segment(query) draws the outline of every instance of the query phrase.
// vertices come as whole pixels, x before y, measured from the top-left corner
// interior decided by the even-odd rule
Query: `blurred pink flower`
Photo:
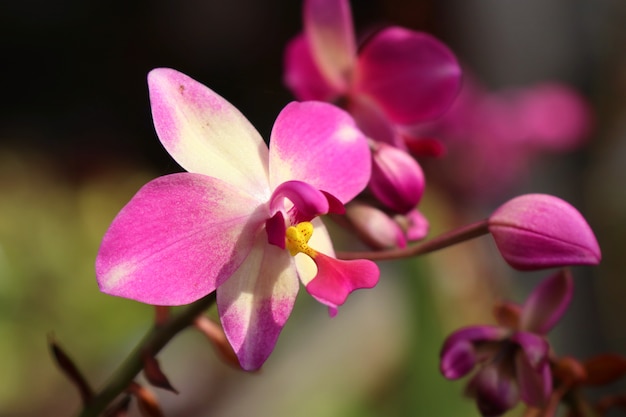
[[[582,145],[590,130],[591,120],[590,110],[584,99],[572,89],[558,83],[542,83],[530,87],[492,92],[486,91],[474,81],[466,77],[461,93],[449,111],[439,120],[426,126],[422,126],[412,132],[413,137],[438,138],[446,147],[446,155],[426,166],[428,176],[449,190],[450,194],[459,199],[488,200],[497,198],[512,187],[520,184],[530,171],[532,161],[543,153],[571,151]],[[418,139],[409,139],[408,148],[418,147],[422,141]]]
[[[177,162],[189,172],[164,176],[147,183],[119,213],[104,236],[96,261],[97,280],[102,292],[157,305],[180,305],[192,302],[217,290],[217,307],[226,335],[244,369],[258,369],[271,353],[281,330],[290,314],[299,288],[298,277],[312,296],[329,307],[332,315],[354,289],[374,287],[380,273],[374,263],[366,260],[346,261],[336,259],[328,233],[318,216],[331,212],[337,213],[366,186],[371,170],[367,141],[348,114],[329,104],[318,102],[290,103],[282,110],[273,127],[269,151],[259,134],[244,116],[228,102],[205,86],[175,70],[162,68],[151,71],[148,80],[154,125],[161,143]]]
[[[352,114],[362,131],[372,140],[394,146],[403,152],[407,151],[404,139],[404,128],[438,117],[449,108],[460,88],[461,72],[455,56],[444,44],[428,34],[393,26],[375,33],[357,50],[350,7],[347,0],[305,0],[303,8],[304,32],[292,40],[286,47],[284,79],[287,86],[299,100],[322,100],[336,103]],[[424,179],[417,161],[407,155],[404,159],[396,153],[393,159],[402,165],[389,170],[391,165],[382,161],[382,155],[376,155],[380,148],[374,147],[374,166],[369,190],[379,201],[394,213],[405,214],[416,207],[424,187]]]

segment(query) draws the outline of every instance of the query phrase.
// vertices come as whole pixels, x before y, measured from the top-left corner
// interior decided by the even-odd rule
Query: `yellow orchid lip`
[[[299,253],[303,253],[313,258],[318,253],[307,245],[313,233],[314,228],[311,222],[301,222],[296,225],[288,227],[285,232],[285,245],[291,255],[294,256]]]

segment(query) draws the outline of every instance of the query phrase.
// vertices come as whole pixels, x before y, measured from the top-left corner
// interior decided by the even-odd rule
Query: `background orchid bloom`
[[[285,53],[285,83],[298,100],[322,100],[336,103],[350,112],[363,132],[373,141],[386,143],[407,152],[403,128],[436,118],[448,109],[460,89],[461,71],[454,55],[444,44],[428,34],[393,26],[377,32],[357,51],[350,6],[347,0],[305,0],[303,7],[304,32],[288,44]],[[374,158],[370,192],[394,214],[405,214],[415,208],[421,199],[424,186],[422,171],[416,160],[408,155],[404,158],[396,155],[393,160],[402,162],[393,172],[389,172],[387,160],[381,156]],[[387,184],[392,187],[381,187],[380,184]]]
[[[155,305],[179,305],[189,303],[217,290],[217,305],[224,330],[244,369],[251,370],[259,368],[272,351],[278,336],[291,311],[299,288],[298,277],[314,297],[335,312],[354,289],[374,287],[380,273],[374,262],[363,260],[349,262],[335,259],[330,239],[318,215],[343,211],[343,206],[366,186],[371,170],[368,146],[365,138],[347,113],[331,105],[320,102],[291,103],[282,110],[273,126],[269,151],[259,134],[244,116],[228,102],[205,86],[175,70],[162,68],[150,72],[148,79],[153,118],[157,135],[168,152],[188,172],[164,176],[147,183],[120,212],[104,236],[96,263],[98,284],[103,292]]]
[[[388,27],[375,34],[357,51],[351,11],[347,0],[305,0],[303,8],[304,33],[295,38],[288,44],[285,55],[285,83],[299,100],[318,100],[331,101],[344,100],[346,109],[353,115],[366,135],[376,140],[391,143],[403,148],[402,141],[394,129],[395,125],[411,125],[436,118],[449,108],[460,88],[461,70],[454,55],[444,44],[428,34],[397,27]]]
[[[496,91],[489,91],[473,78],[466,75],[460,94],[448,112],[435,122],[419,127],[412,132],[414,137],[438,138],[446,148],[445,157],[432,161],[425,161],[424,167],[430,178],[448,192],[450,196],[461,204],[465,202],[488,202],[496,201],[528,178],[534,161],[544,155],[571,151],[583,145],[588,137],[592,121],[592,115],[588,104],[582,96],[573,89],[560,83],[548,82]],[[421,144],[420,138],[407,143],[410,148]]]
[[[573,292],[573,281],[568,271],[562,270],[547,278],[535,288],[523,305],[503,304],[504,315],[496,308],[496,318],[500,322],[498,326],[489,325],[465,327],[455,332],[446,339],[442,348],[440,366],[442,374],[449,379],[458,379],[470,373],[474,368],[478,368],[467,387],[467,393],[476,399],[481,414],[485,416],[498,416],[515,406],[520,399],[530,406],[539,407],[544,406],[552,391],[552,376],[550,368],[550,347],[544,337],[558,322],[566,310],[571,300]]]

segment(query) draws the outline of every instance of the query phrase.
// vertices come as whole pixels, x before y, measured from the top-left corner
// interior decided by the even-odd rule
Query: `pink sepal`
[[[103,238],[96,260],[96,276],[102,292],[156,305],[180,305],[192,302],[210,293],[226,280],[243,261],[251,249],[255,234],[260,230],[268,214],[266,206],[233,186],[217,179],[199,174],[181,173],[158,178],[146,184],[120,212],[114,220]]]

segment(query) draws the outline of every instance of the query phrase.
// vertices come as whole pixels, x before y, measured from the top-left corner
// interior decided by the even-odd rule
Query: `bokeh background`
[[[0,1],[0,262],[0,416],[72,416],[79,408],[79,396],[54,366],[46,344],[52,337],[73,357],[95,387],[101,386],[152,324],[151,307],[99,294],[92,268],[100,238],[119,209],[150,178],[181,170],[162,148],[153,132],[145,78],[149,70],[163,65],[181,70],[214,89],[241,110],[266,138],[279,111],[292,98],[281,82],[283,47],[301,28],[299,0],[163,0],[126,2],[94,0],[28,1]],[[491,302],[502,297],[520,301],[545,274],[514,274],[497,255],[488,237],[415,260],[383,264],[382,282],[375,290],[356,293],[332,321],[325,310],[303,292],[272,356],[259,374],[243,374],[220,362],[202,335],[189,329],[173,341],[158,358],[180,395],[156,391],[167,416],[476,416],[474,404],[462,397],[463,382],[446,382],[438,373],[438,350],[445,335],[460,326],[490,321]],[[571,85],[587,99],[593,112],[593,129],[585,146],[567,154],[545,155],[533,161],[529,175],[494,201],[457,206],[436,186],[428,186],[423,209],[432,222],[432,235],[462,222],[483,217],[498,204],[521,192],[546,192],[565,198],[581,210],[595,231],[605,256],[599,268],[574,268],[576,291],[574,304],[552,336],[559,353],[585,357],[608,350],[626,354],[624,311],[626,260],[622,241],[626,227],[626,25],[626,3],[618,0],[354,0],[352,4],[357,32],[365,34],[390,23],[427,31],[443,39],[482,83],[493,91],[551,80]]]

